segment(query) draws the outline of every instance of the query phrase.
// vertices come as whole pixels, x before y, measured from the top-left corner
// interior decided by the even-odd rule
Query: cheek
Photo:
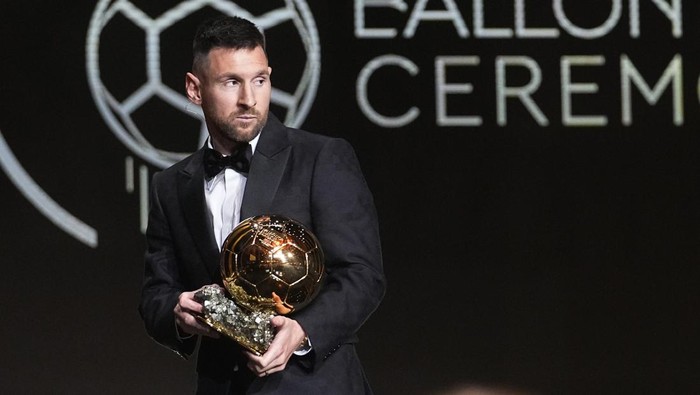
[[[266,89],[262,91],[258,97],[258,102],[263,103],[267,106],[270,102],[271,98],[271,89]]]
[[[213,94],[206,97],[206,105],[211,111],[216,113],[221,112],[225,112],[229,108],[235,105],[235,98],[230,95],[217,95]]]

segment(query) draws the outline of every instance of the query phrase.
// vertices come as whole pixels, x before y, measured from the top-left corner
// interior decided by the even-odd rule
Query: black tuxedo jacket
[[[373,200],[352,147],[345,140],[318,135],[287,127],[271,114],[261,134],[251,164],[241,208],[241,219],[263,214],[277,214],[287,216],[303,223],[317,236],[324,251],[327,276],[321,292],[311,304],[290,316],[301,324],[312,342],[313,351],[304,357],[292,356],[285,371],[257,380],[249,370],[237,344],[227,339],[201,338],[197,367],[201,392],[232,391],[225,388],[248,388],[248,393],[273,394],[362,394],[371,392],[355,350],[356,332],[377,307],[385,291],[378,223]],[[144,281],[139,309],[147,331],[154,340],[186,358],[195,351],[197,338],[180,339],[177,335],[173,311],[180,293],[213,283],[222,284],[219,268],[219,253],[204,195],[203,150],[199,150],[171,167],[154,175],[152,179]]]

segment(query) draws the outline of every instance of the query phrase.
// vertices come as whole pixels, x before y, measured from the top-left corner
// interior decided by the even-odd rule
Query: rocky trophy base
[[[248,311],[236,305],[234,301],[227,297],[223,288],[212,285],[203,287],[194,297],[203,305],[203,315],[198,319],[220,333],[236,341],[242,346],[257,355],[262,355],[268,348],[274,336],[274,330],[270,322],[274,314],[269,312]]]

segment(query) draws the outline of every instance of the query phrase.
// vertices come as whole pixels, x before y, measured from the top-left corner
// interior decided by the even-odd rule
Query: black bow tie
[[[242,146],[230,156],[224,156],[212,149],[208,148],[205,150],[204,157],[204,167],[206,179],[209,180],[218,174],[227,167],[229,167],[238,172],[247,175],[249,168],[249,163],[252,156],[252,148],[249,143],[244,146]]]

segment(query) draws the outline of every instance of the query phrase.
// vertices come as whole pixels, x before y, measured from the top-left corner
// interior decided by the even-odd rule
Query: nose
[[[252,84],[245,84],[241,87],[238,101],[240,106],[248,107],[252,107],[256,105],[256,100]]]

